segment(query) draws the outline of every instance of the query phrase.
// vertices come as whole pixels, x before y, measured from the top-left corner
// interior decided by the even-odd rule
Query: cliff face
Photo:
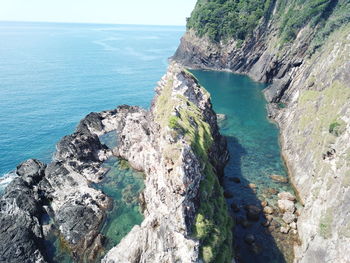
[[[281,15],[288,15],[288,7],[282,14],[277,10],[281,1],[272,1],[270,12],[261,19],[252,36],[246,38],[241,46],[236,39],[229,39],[219,42],[213,42],[206,36],[199,37],[194,28],[187,30],[173,59],[189,67],[230,71],[250,75],[254,80],[272,83],[264,92],[269,102],[270,117],[277,121],[281,129],[282,151],[289,169],[291,180],[299,194],[304,207],[301,216],[298,220],[298,229],[302,246],[295,245],[295,262],[349,262],[350,258],[347,249],[350,242],[349,227],[350,200],[349,175],[350,163],[349,155],[350,129],[350,78],[350,29],[348,20],[344,20],[325,35],[321,43],[315,48],[317,38],[327,26],[337,20],[340,7],[346,1],[334,1],[333,12],[328,13],[322,28],[306,22],[297,33],[295,38],[281,44],[279,35]]]

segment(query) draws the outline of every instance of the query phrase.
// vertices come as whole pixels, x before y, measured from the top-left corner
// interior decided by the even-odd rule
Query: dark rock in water
[[[260,254],[263,250],[262,246],[258,244],[255,242],[251,244],[250,250],[255,254]]]
[[[85,162],[98,162],[99,160],[97,154],[100,150],[107,149],[100,142],[98,136],[93,134],[77,132],[73,134],[63,137],[56,146],[57,150],[54,156],[54,160],[63,161],[71,159],[76,159]]]
[[[241,182],[240,178],[236,177],[231,177],[230,180],[236,183],[240,183]]]
[[[0,203],[0,256],[0,262],[46,262],[44,258],[42,248],[43,236],[42,229],[39,223],[39,219],[43,213],[41,196],[37,189],[37,183],[43,176],[46,165],[36,160],[31,159],[23,163],[17,167],[17,173],[19,177],[15,178],[7,187],[4,194],[1,198]]]
[[[83,120],[81,120],[77,128],[77,131],[83,133],[90,133],[90,129],[92,128],[97,131],[102,131],[104,126],[102,123],[102,119],[103,119],[100,113],[92,112],[86,116]]]
[[[267,196],[275,195],[278,194],[278,190],[277,190],[274,188],[266,188],[268,189],[264,189],[264,194],[265,192]]]
[[[258,221],[260,216],[261,208],[258,207],[253,205],[247,205],[245,208],[247,212],[247,217],[249,220]]]
[[[224,197],[227,198],[231,198],[235,195],[231,192],[233,191],[227,190],[225,190],[224,193]]]
[[[246,220],[245,217],[241,216],[236,216],[235,218],[236,224],[242,224],[244,220],[245,221]]]
[[[250,234],[249,234],[244,238],[246,239],[244,239],[246,243],[251,245],[252,244],[255,242],[255,238],[254,235]]]
[[[240,210],[239,206],[235,203],[232,203],[231,205],[232,211],[236,213],[240,211]]]
[[[46,169],[46,164],[44,164],[37,160],[33,159],[30,159],[17,166],[16,173],[25,181],[30,185],[37,183],[41,180],[44,175],[45,167]]]

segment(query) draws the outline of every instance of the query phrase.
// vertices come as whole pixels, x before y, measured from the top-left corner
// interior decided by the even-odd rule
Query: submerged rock
[[[246,243],[251,245],[252,244],[255,242],[255,238],[254,235],[250,234],[249,234],[244,238],[246,239],[244,239]]]
[[[282,200],[286,200],[295,201],[296,199],[296,197],[292,194],[288,192],[282,192],[278,194],[278,198]]]
[[[259,220],[260,215],[261,211],[261,208],[258,207],[254,205],[247,205],[245,208],[247,212],[247,218],[250,220],[256,221]]]
[[[278,175],[270,175],[270,178],[275,181],[281,183],[288,183],[288,178],[284,176]]]

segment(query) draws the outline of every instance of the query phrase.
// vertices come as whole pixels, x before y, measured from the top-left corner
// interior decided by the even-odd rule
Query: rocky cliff
[[[198,262],[201,258],[206,262],[230,262],[232,255],[231,219],[228,215],[226,204],[219,181],[228,157],[225,139],[220,135],[216,121],[216,115],[212,109],[209,94],[199,85],[194,77],[177,64],[172,64],[156,90],[157,94],[150,111],[136,107],[124,105],[114,110],[89,114],[79,124],[75,133],[64,137],[57,145],[53,160],[50,164],[46,165],[36,160],[28,160],[17,167],[16,171],[17,177],[6,189],[0,201],[0,237],[3,242],[0,248],[0,262],[48,262],[52,260],[45,245],[45,241],[50,233],[54,232],[66,250],[70,252],[74,261],[94,262],[103,248],[105,238],[100,232],[110,205],[110,198],[92,185],[101,181],[106,171],[102,166],[103,161],[113,155],[128,160],[131,166],[145,173],[145,188],[139,199],[145,219],[140,226],[135,226],[125,238],[105,256],[102,262]],[[99,136],[113,131],[117,139],[117,146],[111,149],[100,143]]]
[[[117,155],[129,161],[134,168],[141,170],[146,174],[145,189],[141,198],[145,219],[140,226],[135,226],[129,234],[114,248],[106,256],[101,262],[198,262],[201,257],[207,262],[229,262],[232,257],[231,252],[231,220],[228,216],[226,205],[217,175],[222,175],[223,168],[227,160],[227,156],[225,140],[220,136],[216,122],[216,116],[212,109],[208,92],[200,87],[195,78],[174,63],[160,82],[156,90],[157,94],[150,112],[137,112],[129,115],[123,128],[118,134],[118,147],[114,150]]]
[[[322,23],[318,24],[314,21],[305,21],[295,32],[295,37],[286,41],[281,34],[287,16],[294,12],[301,12],[310,4],[322,1],[306,1],[304,6],[296,1],[266,1],[268,5],[267,12],[260,20],[250,35],[243,40],[235,38],[229,38],[214,41],[207,35],[201,35],[196,27],[189,27],[173,59],[189,67],[229,71],[246,74],[256,80],[271,83],[265,94],[269,102],[270,117],[277,121],[281,129],[281,141],[284,158],[289,169],[291,180],[297,191],[304,206],[298,225],[301,245],[295,245],[295,262],[350,262],[348,251],[350,241],[348,216],[350,212],[350,173],[349,145],[350,139],[350,92],[349,78],[350,66],[350,21],[349,17],[350,9],[348,1],[331,1],[322,15]],[[196,8],[203,8],[205,1],[199,1]],[[312,7],[316,9],[327,0]]]

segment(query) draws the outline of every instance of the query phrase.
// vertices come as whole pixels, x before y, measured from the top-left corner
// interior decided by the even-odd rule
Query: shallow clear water
[[[56,143],[62,136],[72,133],[78,122],[90,112],[112,109],[121,104],[128,104],[148,107],[154,94],[156,83],[165,72],[167,65],[167,58],[173,54],[185,29],[184,27],[77,24],[32,23],[0,22],[0,145],[0,176],[14,169],[17,164],[29,158],[36,158],[49,162]]]
[[[219,122],[221,133],[227,137],[230,160],[225,170],[224,189],[233,191],[234,197],[227,200],[228,204],[236,203],[241,209],[234,217],[245,216],[244,205],[260,205],[261,200],[267,200],[271,205],[275,205],[278,196],[269,194],[270,188],[279,191],[292,191],[291,185],[275,182],[269,176],[273,174],[287,176],[284,164],[281,158],[278,136],[279,132],[277,126],[267,120],[266,103],[262,91],[267,85],[255,82],[245,76],[223,72],[217,72],[193,70],[194,74],[202,85],[210,92],[214,109],[218,113],[226,115],[226,119]],[[237,224],[235,232],[236,247],[242,262],[286,262],[281,252],[285,244],[280,244],[261,226],[262,216],[260,222],[252,223],[247,229]],[[257,247],[253,248],[244,242],[244,237],[248,234],[255,234]],[[241,183],[232,182],[232,177],[240,177]],[[256,185],[255,191],[247,185],[251,183]],[[291,253],[288,249],[284,253]]]
[[[110,169],[101,183],[96,186],[113,199],[113,208],[108,212],[107,217],[101,232],[105,236],[107,237],[107,242],[104,247],[107,251],[119,243],[124,236],[132,229],[134,225],[140,225],[143,220],[143,215],[141,214],[138,197],[144,186],[144,179],[143,174],[132,169],[126,161],[115,158],[111,158],[103,164],[104,166]]]

